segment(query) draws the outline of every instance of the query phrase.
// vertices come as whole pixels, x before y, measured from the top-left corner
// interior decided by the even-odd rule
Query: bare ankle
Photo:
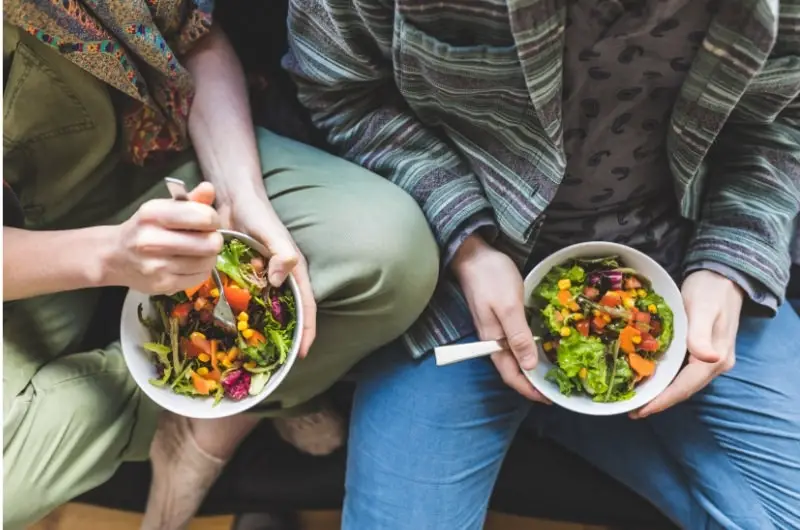
[[[200,449],[212,456],[225,460],[231,457],[239,445],[260,421],[258,416],[246,414],[214,419],[191,419],[190,424],[195,441]]]

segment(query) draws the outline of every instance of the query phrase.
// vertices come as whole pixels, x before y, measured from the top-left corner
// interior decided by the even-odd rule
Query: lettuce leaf
[[[225,273],[229,278],[242,288],[250,290],[250,285],[245,281],[242,269],[243,261],[250,251],[249,247],[239,241],[234,239],[226,242],[217,258],[216,268],[221,272]]]
[[[533,294],[548,303],[552,303],[558,305],[557,297],[559,290],[558,285],[558,281],[562,279],[569,279],[573,285],[571,292],[574,288],[573,294],[579,293],[586,278],[585,270],[576,264],[570,267],[557,266],[550,270],[535,289]]]
[[[646,297],[639,299],[637,305],[640,310],[646,311],[648,306],[652,304],[656,306],[658,316],[661,321],[661,333],[658,338],[659,344],[659,349],[658,353],[662,353],[667,350],[673,338],[674,328],[674,316],[672,310],[661,296],[651,291]]]

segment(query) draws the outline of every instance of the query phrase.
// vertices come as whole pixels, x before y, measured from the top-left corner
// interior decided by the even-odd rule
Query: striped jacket
[[[482,225],[522,268],[532,250],[543,215],[564,174],[566,164],[562,141],[561,98],[566,0],[290,0],[290,51],[283,63],[297,83],[301,102],[310,110],[314,121],[341,155],[393,181],[418,200],[443,251],[445,265],[469,231]],[[687,262],[715,261],[745,273],[782,301],[790,270],[790,248],[800,197],[800,0],[720,0],[704,42],[691,66],[671,115],[666,148],[681,213],[697,227],[686,258]],[[426,313],[405,338],[416,356],[470,332],[471,322],[462,294],[446,271]]]

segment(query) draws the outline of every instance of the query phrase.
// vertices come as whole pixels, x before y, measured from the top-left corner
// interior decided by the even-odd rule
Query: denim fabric
[[[417,362],[404,357],[399,345],[393,345],[369,359],[357,392],[351,428],[343,529],[356,530],[367,528],[423,530],[468,530],[481,528],[486,514],[488,499],[504,455],[524,414],[530,410],[521,427],[549,436],[646,497],[679,525],[692,530],[713,529],[769,530],[800,529],[800,354],[800,316],[786,304],[773,319],[743,318],[737,342],[737,364],[732,371],[715,379],[710,386],[686,403],[646,420],[634,421],[624,417],[597,418],[578,415],[556,407],[530,406],[503,385],[489,360],[479,359],[437,369],[431,356]]]

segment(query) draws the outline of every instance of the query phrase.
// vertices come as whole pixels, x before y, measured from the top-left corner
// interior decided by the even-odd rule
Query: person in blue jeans
[[[800,529],[800,317],[783,302],[791,264],[790,249],[800,197],[800,0],[468,0],[290,0],[289,51],[283,63],[297,84],[299,98],[337,153],[396,183],[420,203],[441,249],[442,271],[437,291],[423,316],[399,341],[367,361],[357,390],[351,424],[343,525],[345,529],[469,530],[482,527],[492,489],[509,444],[520,427],[551,437],[642,494],[684,529]],[[590,418],[549,406],[521,373],[537,363],[537,352],[523,312],[522,277],[544,256],[568,244],[592,240],[616,241],[643,250],[679,279],[689,320],[688,363],[665,392],[629,417]],[[440,344],[505,338],[508,352],[437,369],[429,351]]]

